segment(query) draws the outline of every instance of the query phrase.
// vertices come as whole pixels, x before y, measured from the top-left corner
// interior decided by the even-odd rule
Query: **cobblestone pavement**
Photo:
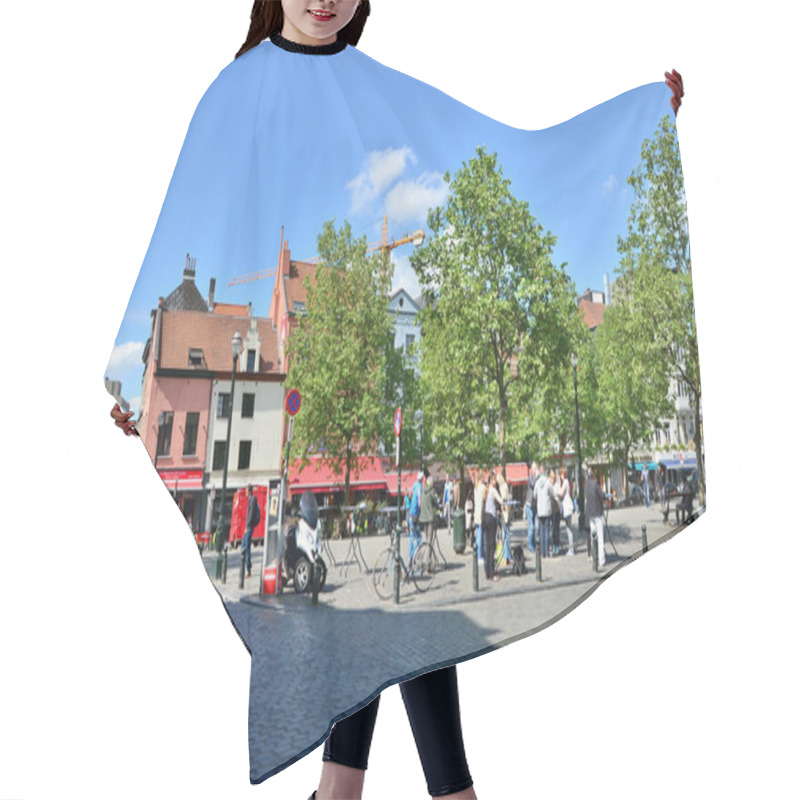
[[[651,548],[681,529],[663,523],[658,507],[610,510],[609,521],[613,545],[606,543],[606,568],[596,574],[588,557],[585,535],[576,533],[576,555],[542,560],[543,582],[537,580],[534,557],[527,552],[527,530],[519,520],[512,527],[512,544],[524,545],[528,574],[516,577],[509,566],[501,568],[501,581],[487,584],[481,567],[478,592],[473,591],[472,553],[456,555],[446,528],[437,533],[447,563],[427,593],[417,593],[412,585],[403,586],[400,604],[379,600],[371,583],[371,571],[360,571],[354,559],[344,562],[349,540],[329,542],[336,565],[327,557],[328,577],[317,606],[312,606],[309,595],[296,595],[290,585],[281,595],[259,597],[257,576],[262,550],[253,551],[254,575],[238,590],[238,551],[230,555],[227,584],[215,582],[233,622],[252,652],[249,741],[252,781],[266,778],[318,746],[327,735],[330,722],[356,710],[389,685],[428,669],[460,661],[540,630],[563,616],[592,593],[606,577],[642,553],[642,524],[647,526],[648,543]],[[371,566],[379,552],[388,545],[388,535],[363,538],[361,547],[367,564]],[[401,544],[404,557],[409,553],[406,536]],[[566,534],[562,525],[561,544],[566,545]]]

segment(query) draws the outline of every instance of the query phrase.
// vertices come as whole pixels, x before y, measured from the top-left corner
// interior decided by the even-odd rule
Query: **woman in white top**
[[[567,471],[565,467],[561,467],[559,471],[559,478],[556,488],[556,496],[560,503],[562,508],[562,516],[568,536],[569,545],[567,555],[574,556],[574,541],[573,532],[570,525],[571,521],[571,516],[574,512],[574,505],[571,495],[570,485],[567,475]]]

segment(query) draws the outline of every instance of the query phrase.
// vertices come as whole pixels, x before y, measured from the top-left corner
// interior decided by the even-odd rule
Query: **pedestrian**
[[[446,517],[448,532],[451,530],[451,519],[453,495],[453,482],[450,476],[448,474],[447,476],[444,488],[443,501],[443,509]]]
[[[605,565],[603,504],[605,499],[602,490],[595,477],[594,469],[589,467],[585,487],[586,496],[585,501],[585,513],[589,519],[590,535],[597,540],[598,566],[600,569]],[[589,558],[592,554],[590,545]]]
[[[550,530],[555,500],[554,487],[546,470],[542,468],[534,489],[534,498],[537,508],[539,543],[542,558],[550,558]]]
[[[559,471],[559,478],[556,488],[556,495],[561,507],[561,518],[563,519],[568,538],[568,545],[567,556],[574,556],[574,539],[573,532],[571,528],[571,517],[574,512],[574,503],[571,494],[571,490],[566,467],[561,467]]]
[[[536,504],[534,498],[534,490],[536,482],[538,478],[538,470],[536,462],[532,462],[529,469],[526,489],[525,508],[525,514],[527,523],[528,543],[529,552],[533,554],[535,552],[536,522],[537,524]]]
[[[560,554],[560,535],[561,505],[557,494],[558,482],[558,473],[554,470],[550,470],[549,475],[550,482],[553,485],[555,498],[552,507],[553,511],[550,525],[553,555],[555,556]]]
[[[486,485],[484,481],[483,475],[479,473],[475,490],[475,536],[477,547],[478,562],[482,564],[484,555],[482,530],[484,509],[486,497]]]
[[[261,518],[261,512],[256,498],[254,494],[252,485],[248,484],[246,489],[247,503],[245,530],[242,542],[242,557],[244,560],[246,572],[246,577],[251,577],[251,545],[253,533],[260,522]]]
[[[503,502],[502,513],[502,530],[503,558],[507,567],[511,563],[510,538],[510,507],[508,503],[511,498],[510,489],[502,473],[502,469],[498,466],[496,475],[498,489]]]
[[[420,529],[424,531],[425,537],[429,544],[433,545],[435,534],[436,519],[438,502],[436,493],[433,487],[427,468],[423,473],[422,491],[420,505],[419,523]]]
[[[666,469],[664,464],[659,464],[658,466],[656,478],[656,488],[664,523],[666,523],[668,518],[668,506],[666,494]]]
[[[471,545],[474,549],[474,505],[473,492],[470,490],[465,503],[465,529],[470,535]]]
[[[650,489],[649,472],[646,461],[643,465],[641,480],[641,484],[643,491],[646,506],[649,510],[650,502]]]
[[[456,474],[453,474],[453,509],[457,511],[460,507],[461,491],[461,482]]]
[[[421,510],[422,490],[425,477],[425,472],[421,470],[417,474],[417,479],[413,486],[410,508],[409,521],[409,553],[408,560],[409,566],[413,561],[413,557],[421,540],[421,534],[419,521]]]
[[[498,490],[496,473],[492,472],[487,477],[487,486],[484,517],[482,526],[483,532],[483,548],[485,573],[487,580],[498,581],[500,576],[495,572],[495,558],[497,530],[503,506],[503,500]]]

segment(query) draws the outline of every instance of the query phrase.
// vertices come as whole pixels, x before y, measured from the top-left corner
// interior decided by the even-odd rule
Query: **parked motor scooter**
[[[326,565],[321,555],[322,546],[320,521],[317,503],[311,491],[307,491],[301,496],[298,523],[290,525],[285,536],[282,562],[283,566],[284,581],[293,581],[295,592],[302,595],[311,585],[313,577],[312,564],[319,564],[319,580],[318,589],[321,590],[325,582],[327,571]]]

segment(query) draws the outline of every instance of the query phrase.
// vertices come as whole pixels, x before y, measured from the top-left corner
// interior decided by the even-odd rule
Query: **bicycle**
[[[413,582],[417,590],[422,593],[429,589],[438,570],[438,559],[431,545],[423,539],[415,550],[411,565],[411,571],[407,567],[405,561],[399,551],[399,537],[395,537],[393,529],[390,533],[392,544],[378,554],[373,567],[373,585],[379,598],[386,600],[393,596],[395,559],[397,559],[403,573],[401,577],[402,583]]]

